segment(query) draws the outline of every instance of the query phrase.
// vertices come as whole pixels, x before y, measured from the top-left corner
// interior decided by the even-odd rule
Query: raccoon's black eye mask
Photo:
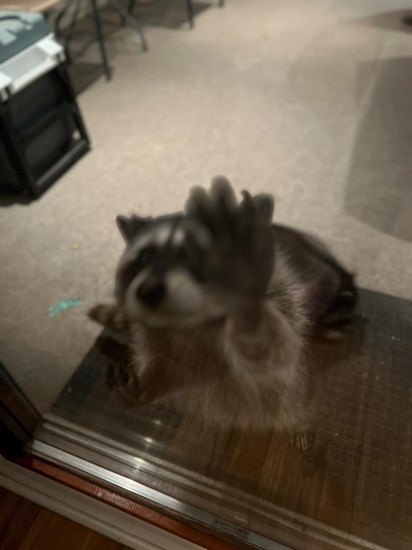
[[[203,229],[195,229],[196,222],[190,221],[188,226],[184,221],[189,219],[182,214],[172,214],[155,218],[149,217],[140,217],[135,215],[128,217],[119,215],[116,220],[120,231],[128,246],[136,239],[142,236],[158,225],[164,223],[170,227],[170,237],[159,246],[155,243],[150,243],[137,253],[136,257],[127,264],[123,264],[121,277],[124,284],[128,284],[137,273],[150,265],[151,271],[159,273],[165,273],[173,267],[182,267],[191,273],[200,283],[206,279],[205,256],[207,247],[204,241],[197,232],[202,233]],[[176,231],[180,230],[184,233],[184,238],[177,243],[172,242]]]

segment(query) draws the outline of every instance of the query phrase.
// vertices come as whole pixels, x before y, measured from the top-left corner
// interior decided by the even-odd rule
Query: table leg
[[[91,0],[92,15],[95,23],[96,33],[98,41],[102,59],[102,63],[105,75],[107,80],[111,80],[111,70],[108,61],[102,28],[100,15],[97,0]]]

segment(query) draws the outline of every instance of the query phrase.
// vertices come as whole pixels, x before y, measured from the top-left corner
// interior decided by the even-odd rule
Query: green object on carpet
[[[50,317],[53,317],[62,311],[68,309],[72,307],[76,307],[81,305],[81,300],[80,300],[76,298],[70,298],[72,299],[65,300],[61,300],[58,302],[52,305],[48,308],[48,312]]]

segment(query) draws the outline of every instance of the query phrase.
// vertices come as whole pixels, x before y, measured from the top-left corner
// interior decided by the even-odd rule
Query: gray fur
[[[128,243],[119,264],[116,283],[117,309],[121,309],[129,321],[134,373],[133,388],[140,388],[136,398],[139,403],[172,402],[182,413],[220,427],[234,427],[256,431],[271,429],[303,430],[306,425],[306,386],[302,350],[307,331],[314,323],[327,324],[329,318],[339,321],[339,308],[347,318],[356,296],[351,276],[342,268],[322,244],[313,238],[280,226],[272,226],[273,199],[265,194],[252,197],[244,191],[242,201],[238,201],[228,181],[218,176],[208,192],[201,188],[192,189],[184,214],[137,222],[138,218],[132,218],[129,232],[125,218],[119,223]],[[152,280],[150,302],[139,303],[141,291]]]

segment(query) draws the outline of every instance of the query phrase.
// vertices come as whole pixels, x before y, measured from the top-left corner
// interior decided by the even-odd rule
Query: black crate
[[[66,63],[60,63],[56,68],[37,79],[18,93],[11,95],[0,104],[0,131],[2,138],[0,144],[0,193],[10,193],[27,194],[37,198],[78,160],[88,151],[90,146],[87,134],[68,75]]]

